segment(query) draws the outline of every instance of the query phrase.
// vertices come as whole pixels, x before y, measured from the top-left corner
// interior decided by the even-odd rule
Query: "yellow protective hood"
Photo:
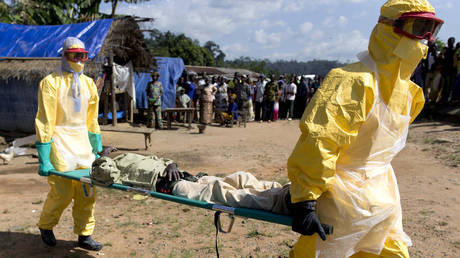
[[[389,18],[397,18],[405,13],[412,12],[435,12],[433,6],[426,0],[389,0],[381,7],[381,11],[380,15]]]
[[[421,59],[425,57],[428,50],[428,47],[419,41],[395,33],[392,26],[382,23],[378,23],[374,28],[370,37],[368,49],[371,56],[377,65],[379,80],[379,87],[382,98],[393,111],[403,114],[407,114],[406,106],[407,102],[401,103],[390,101],[393,94],[406,95],[413,90],[413,84],[409,82],[410,77]],[[389,18],[397,18],[405,13],[412,12],[434,12],[434,8],[425,0],[388,0],[381,8],[381,16]]]

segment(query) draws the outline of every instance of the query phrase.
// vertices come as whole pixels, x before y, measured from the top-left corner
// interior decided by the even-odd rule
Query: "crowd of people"
[[[236,121],[240,118],[247,121],[270,122],[278,120],[285,120],[300,119],[306,107],[323,80],[321,76],[310,77],[282,74],[278,76],[272,74],[268,76],[262,74],[257,78],[252,78],[248,75],[236,72],[232,79],[222,76],[208,76],[204,73],[199,75],[195,73],[185,74],[179,80],[176,86],[176,107],[185,108],[191,107],[195,108],[193,123],[210,124],[214,122],[224,126]],[[441,48],[436,42],[430,42],[427,57],[421,61],[412,75],[411,80],[422,88],[427,103],[434,104],[453,105],[460,104],[460,42],[455,43],[455,38],[451,37],[447,42],[447,46]],[[154,73],[152,77],[152,81],[147,88],[149,99],[148,126],[162,129],[161,110],[161,100],[162,90],[161,85],[158,81],[158,74]],[[186,118],[177,113],[176,120],[181,121]]]
[[[177,107],[196,107],[194,122],[205,124],[215,122],[223,125],[229,125],[230,121],[237,121],[239,116],[248,121],[267,122],[282,120],[300,119],[306,107],[323,80],[322,76],[316,76],[312,78],[301,76],[281,74],[277,77],[273,74],[266,76],[262,74],[256,79],[244,74],[236,72],[232,80],[223,76],[208,76],[204,73],[199,75],[192,73],[181,77],[177,84]],[[434,42],[430,42],[427,57],[420,62],[410,79],[423,88],[426,103],[434,104],[455,105],[460,103],[460,67],[459,63],[460,57],[460,42],[455,43],[455,38],[451,37],[447,42],[447,46],[441,48]]]
[[[425,97],[427,103],[438,104],[451,105],[460,103],[460,66],[458,65],[460,57],[460,42],[455,43],[455,38],[452,37],[447,40],[447,46],[441,48],[434,42],[429,44],[428,57],[420,62],[412,77],[413,81],[423,88]]]
[[[222,76],[212,76],[192,74],[186,75],[180,78],[177,84],[176,107],[192,107],[196,108],[195,116],[195,121],[204,124],[209,124],[213,122],[219,123],[221,126],[230,125],[231,121],[236,121],[239,119],[245,119],[246,121],[271,122],[280,119],[299,119],[302,115],[305,108],[311,98],[320,85],[322,79],[319,75],[312,79],[301,76],[280,74],[277,79],[273,73],[267,77],[261,73],[257,79],[251,78],[250,76],[236,72],[232,80]]]

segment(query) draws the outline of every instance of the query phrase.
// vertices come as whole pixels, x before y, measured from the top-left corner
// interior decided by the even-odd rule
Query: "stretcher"
[[[216,204],[193,200],[182,197],[147,190],[145,189],[117,184],[113,184],[107,187],[107,188],[131,192],[165,200],[215,211],[216,212],[215,219],[216,228],[223,233],[229,233],[233,224],[234,216],[249,218],[282,225],[291,226],[292,222],[292,218],[289,216],[278,214],[262,210],[245,208],[237,208]],[[51,171],[50,173],[57,176],[79,181],[86,184],[91,184],[91,180],[89,174],[89,169],[82,169],[73,171],[63,172]],[[227,230],[222,229],[219,215],[222,213],[229,214],[231,221]],[[83,190],[87,191],[85,185]]]
[[[193,200],[182,197],[151,191],[145,189],[117,184],[113,184],[107,187],[107,188],[125,191],[153,197],[168,201],[174,202],[210,210],[215,211],[214,218],[214,224],[216,228],[216,232],[215,247],[218,258],[219,256],[217,238],[218,232],[225,233],[230,233],[235,220],[234,216],[249,218],[282,225],[291,226],[292,222],[292,218],[289,216],[278,214],[262,210],[254,209],[232,207],[216,204]],[[90,186],[88,191],[86,185],[92,185],[89,173],[89,169],[78,170],[63,172],[51,171],[50,174],[82,182],[82,184],[85,195],[91,195],[93,188]],[[220,216],[222,213],[228,214],[230,221],[226,231],[222,227]]]

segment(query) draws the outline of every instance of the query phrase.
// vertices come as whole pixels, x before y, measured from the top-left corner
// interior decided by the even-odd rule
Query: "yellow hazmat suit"
[[[98,95],[96,86],[92,79],[82,74],[83,64],[68,61],[62,56],[62,71],[53,73],[45,77],[40,83],[38,97],[38,109],[35,122],[36,126],[37,142],[42,143],[51,143],[50,161],[56,171],[65,171],[89,167],[95,158],[94,151],[90,143],[89,134],[100,136],[100,129],[98,123]],[[92,235],[95,223],[93,210],[95,203],[95,193],[90,197],[85,197],[83,192],[82,183],[51,175],[47,178],[51,189],[47,197],[38,225],[40,229],[50,230],[57,224],[64,209],[74,200],[73,210],[74,226],[74,232],[82,237]],[[75,48],[84,49],[81,45],[66,46],[71,49]],[[74,78],[78,78],[79,82],[74,82]]]
[[[368,52],[359,54],[360,62],[332,70],[327,76],[304,113],[300,123],[302,133],[288,161],[288,174],[291,181],[291,198],[293,203],[317,199],[317,210],[320,222],[334,226],[334,234],[327,236],[327,241],[322,241],[316,234],[311,236],[301,236],[291,252],[291,257],[405,257],[409,256],[407,246],[411,245],[410,239],[403,231],[399,192],[396,179],[391,164],[392,158],[404,147],[409,125],[421,111],[424,101],[422,89],[410,81],[410,76],[417,65],[427,52],[427,47],[418,41],[395,33],[391,25],[379,23],[375,26],[370,39]],[[389,0],[381,7],[381,15],[390,18],[396,18],[406,12],[434,12],[433,8],[426,0]]]

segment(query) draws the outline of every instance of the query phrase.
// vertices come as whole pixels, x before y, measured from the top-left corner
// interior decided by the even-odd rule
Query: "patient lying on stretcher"
[[[266,210],[276,213],[289,215],[290,196],[289,193],[289,184],[282,186],[277,182],[261,181],[248,172],[236,172],[222,178],[213,176],[209,176],[204,173],[193,175],[185,171],[181,171],[176,163],[171,160],[154,156],[146,156],[130,153],[125,153],[111,158],[106,155],[94,161],[91,170],[91,178],[93,183],[107,186],[113,183],[139,187],[150,190],[174,195],[184,197],[190,199],[234,207],[240,207]]]

